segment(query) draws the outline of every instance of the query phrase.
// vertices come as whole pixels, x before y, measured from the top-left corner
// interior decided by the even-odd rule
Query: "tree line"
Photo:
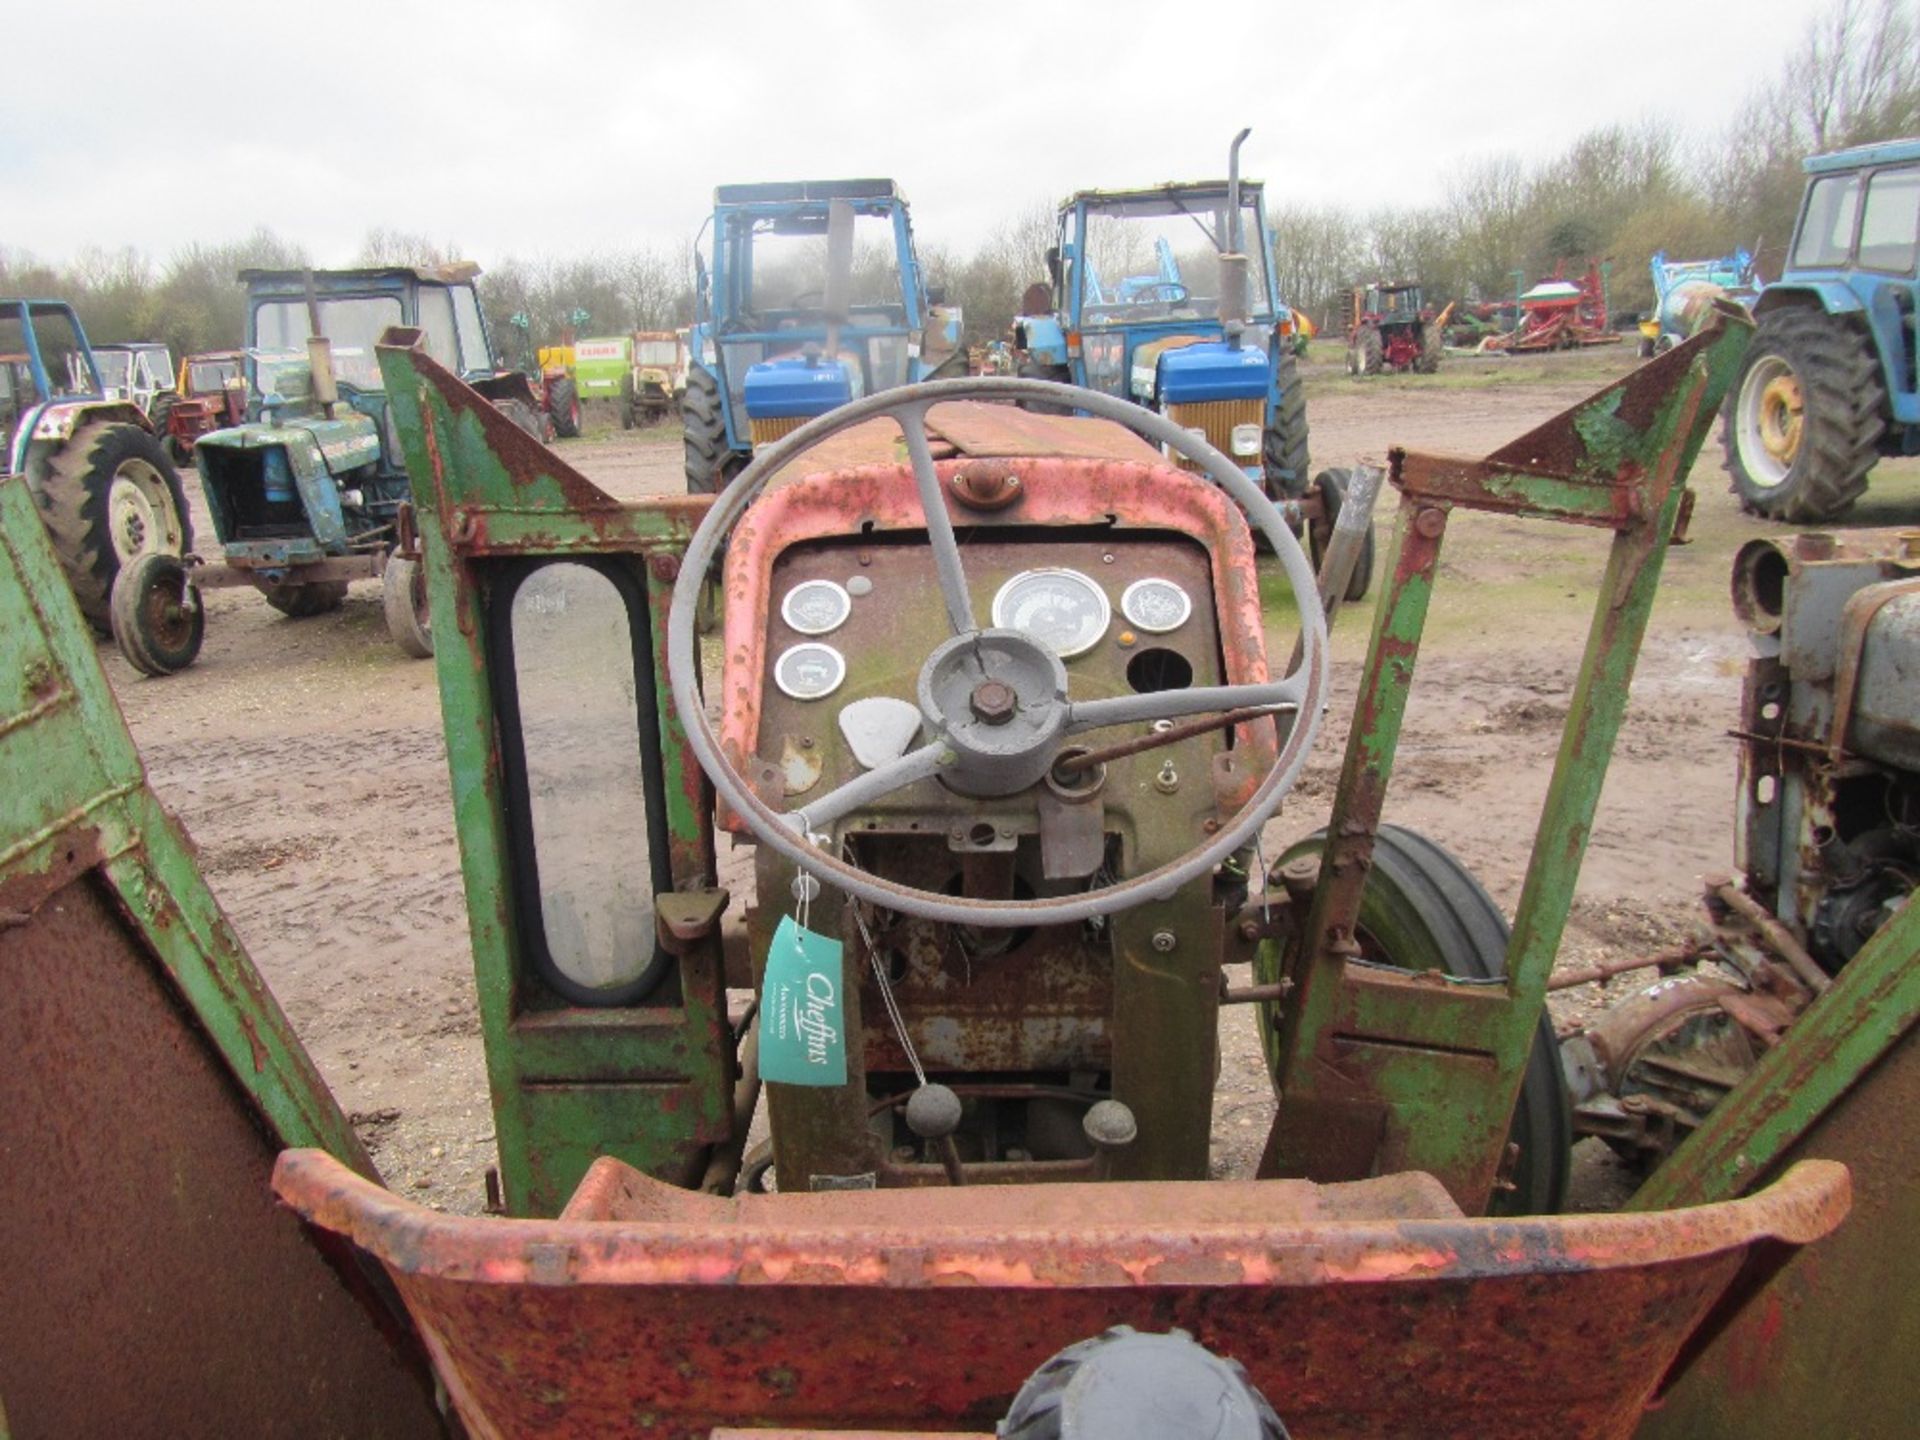
[[[1658,249],[1678,258],[1705,258],[1746,246],[1769,279],[1780,273],[1801,190],[1805,155],[1920,132],[1920,0],[1836,0],[1807,29],[1771,81],[1755,91],[1718,136],[1690,139],[1661,121],[1626,123],[1597,128],[1542,164],[1500,154],[1476,157],[1449,174],[1440,203],[1360,214],[1267,190],[1275,272],[1284,298],[1323,325],[1341,327],[1349,286],[1372,279],[1418,279],[1436,299],[1501,299],[1563,265],[1575,270],[1591,258],[1606,261],[1615,313],[1645,312],[1654,301],[1647,259]],[[238,345],[244,329],[244,297],[233,278],[239,269],[310,264],[304,248],[263,228],[234,243],[190,245],[158,265],[136,249],[87,250],[68,264],[50,264],[0,245],[0,294],[68,299],[95,340],[162,339],[180,353]],[[565,257],[512,257],[493,263],[478,284],[497,350],[508,365],[573,331],[598,334],[685,327],[693,314],[693,245],[688,243]],[[1015,212],[969,252],[944,245],[923,225],[919,254],[928,285],[964,307],[969,340],[979,344],[1004,335],[1028,286],[1046,276],[1045,253],[1056,237],[1052,204],[1039,200]],[[433,264],[461,256],[459,245],[383,227],[367,234],[357,261],[364,264]]]

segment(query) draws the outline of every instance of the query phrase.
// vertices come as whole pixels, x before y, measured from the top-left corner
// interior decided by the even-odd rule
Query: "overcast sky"
[[[59,261],[89,246],[137,246],[159,260],[187,241],[232,239],[264,224],[329,265],[349,262],[372,225],[425,233],[481,261],[678,241],[698,228],[717,182],[892,175],[908,193],[922,241],[965,249],[1022,206],[1084,188],[1218,175],[1233,131],[1252,125],[1243,168],[1278,197],[1355,207],[1438,200],[1453,166],[1496,151],[1546,158],[1588,128],[1660,115],[1701,139],[1717,133],[1752,88],[1772,78],[1821,0],[1395,0],[1025,3],[614,3],[610,0],[348,0],[290,5],[1,2],[7,80],[0,87],[0,246]]]

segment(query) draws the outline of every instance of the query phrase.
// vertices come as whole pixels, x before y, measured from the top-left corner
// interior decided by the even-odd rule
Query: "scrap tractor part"
[[[99,362],[72,308],[58,301],[0,299],[0,457],[0,475],[23,474],[35,498],[68,582],[88,621],[101,633],[109,633],[111,589],[121,568],[147,552],[181,555],[192,547],[191,521],[180,479],[150,421],[131,397],[105,386]]]
[[[1867,488],[1869,472],[1881,457],[1920,454],[1920,363],[1916,357],[1916,314],[1920,314],[1920,240],[1913,231],[1920,181],[1920,137],[1811,157],[1803,163],[1809,177],[1785,270],[1752,304],[1759,328],[1739,381],[1727,402],[1723,444],[1736,495],[1749,512],[1798,525],[1826,521],[1844,514]]]

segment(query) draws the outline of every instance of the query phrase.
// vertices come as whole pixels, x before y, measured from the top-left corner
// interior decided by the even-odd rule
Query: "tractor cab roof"
[[[818,206],[823,212],[828,201],[842,199],[868,203],[866,208],[881,209],[906,200],[894,180],[882,178],[840,180],[768,182],[722,185],[715,188],[714,196],[716,209],[791,209],[795,207]]]
[[[1810,174],[1836,172],[1920,160],[1920,136],[1859,146],[1827,154],[1810,156],[1803,161],[1803,169]]]
[[[454,285],[470,282],[482,272],[476,262],[463,260],[432,267],[400,266],[381,266],[311,272],[316,291],[334,294],[368,290],[392,290],[413,283]],[[269,293],[289,292],[304,295],[307,272],[301,269],[247,269],[239,272],[238,279],[251,291]]]
[[[1169,182],[1159,186],[1125,190],[1085,190],[1073,193],[1061,206],[1062,211],[1084,204],[1103,213],[1142,217],[1184,214],[1194,200],[1224,200],[1229,190],[1229,181],[1223,179],[1195,182]],[[1262,181],[1242,179],[1240,186],[1243,203],[1260,197],[1263,189]]]

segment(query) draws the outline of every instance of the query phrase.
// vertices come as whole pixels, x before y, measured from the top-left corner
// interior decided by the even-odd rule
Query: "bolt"
[[[1444,529],[1446,524],[1446,513],[1442,508],[1429,506],[1422,509],[1415,522],[1418,533],[1426,539],[1438,539]]]
[[[1018,705],[1018,695],[1010,685],[996,679],[985,679],[975,686],[970,696],[970,706],[975,717],[986,724],[996,726],[1008,723],[1015,715]]]
[[[671,582],[676,580],[681,568],[680,559],[677,555],[666,553],[658,553],[650,557],[647,567],[654,578],[663,582]]]
[[[1209,818],[1203,821],[1202,828],[1204,833],[1209,834],[1217,833],[1220,827],[1220,822],[1215,818]]]
[[[1156,789],[1166,794],[1172,794],[1178,789],[1179,777],[1171,762],[1167,761],[1157,775],[1154,782]]]
[[[806,750],[814,748],[815,742],[812,736],[804,736],[799,739],[799,748]]]
[[[1154,933],[1151,938],[1150,943],[1155,951],[1162,954],[1169,953],[1176,947],[1176,938],[1171,931],[1162,930]]]

